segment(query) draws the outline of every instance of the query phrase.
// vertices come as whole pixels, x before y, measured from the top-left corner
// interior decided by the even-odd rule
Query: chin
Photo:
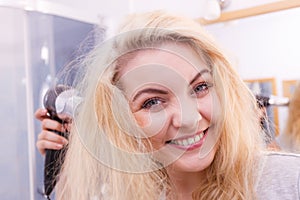
[[[173,169],[177,171],[188,172],[198,172],[202,171],[208,167],[209,166],[210,166],[213,161],[215,154],[216,151],[214,147],[205,157],[204,157],[200,159],[199,156],[199,151],[195,153],[185,153],[171,165]]]

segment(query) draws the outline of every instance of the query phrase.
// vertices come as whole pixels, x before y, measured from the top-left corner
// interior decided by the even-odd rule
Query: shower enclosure
[[[1,22],[0,43],[0,55],[1,59],[0,66],[0,106],[1,110],[0,115],[1,133],[0,145],[1,149],[0,170],[1,177],[0,186],[0,200],[34,200],[45,199],[39,193],[43,188],[43,158],[37,151],[35,144],[38,135],[41,130],[41,124],[34,117],[34,113],[36,109],[42,107],[42,101],[44,93],[50,86],[54,84],[59,71],[76,56],[81,53],[86,53],[90,48],[84,48],[78,51],[81,42],[89,35],[90,38],[96,39],[96,37],[90,37],[96,25],[62,17],[13,7],[3,6],[0,5],[0,18]]]

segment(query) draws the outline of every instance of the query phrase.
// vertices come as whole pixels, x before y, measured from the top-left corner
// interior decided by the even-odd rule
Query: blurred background
[[[265,95],[287,96],[285,84],[300,79],[299,49],[300,43],[300,0],[285,0],[281,1],[267,0],[194,0],[187,1],[171,0],[113,0],[109,1],[99,0],[88,0],[84,1],[76,0],[0,0],[0,22],[1,26],[0,37],[0,110],[0,125],[1,129],[0,138],[0,200],[38,200],[44,198],[37,192],[43,188],[43,158],[38,152],[35,146],[36,139],[41,129],[39,122],[33,117],[36,109],[42,107],[42,100],[46,90],[56,82],[57,75],[61,69],[77,56],[88,52],[94,41],[103,39],[110,36],[123,16],[130,13],[148,11],[158,9],[163,9],[188,16],[203,24],[207,31],[213,35],[227,54],[244,80],[250,83],[262,83],[271,84]],[[281,134],[287,114],[287,107],[279,107],[271,110],[277,136]],[[88,46],[83,44],[89,35]],[[94,30],[102,29],[96,35]]]

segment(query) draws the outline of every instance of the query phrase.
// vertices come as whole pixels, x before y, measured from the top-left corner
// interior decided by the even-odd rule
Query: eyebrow
[[[200,77],[205,73],[210,73],[210,70],[206,69],[203,69],[203,70],[196,74],[196,76],[191,80],[189,84],[191,85],[192,84]]]
[[[138,92],[137,93],[133,98],[133,101],[135,101],[141,94],[146,93],[153,93],[158,94],[156,93],[161,94],[168,94],[168,92],[163,90],[151,88],[147,88],[145,89],[144,89]]]

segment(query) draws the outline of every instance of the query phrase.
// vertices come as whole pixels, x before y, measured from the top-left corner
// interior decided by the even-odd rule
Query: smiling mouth
[[[187,138],[181,139],[170,140],[165,143],[167,144],[172,144],[181,146],[188,147],[192,145],[196,144],[206,135],[208,128],[206,129],[202,132]]]

